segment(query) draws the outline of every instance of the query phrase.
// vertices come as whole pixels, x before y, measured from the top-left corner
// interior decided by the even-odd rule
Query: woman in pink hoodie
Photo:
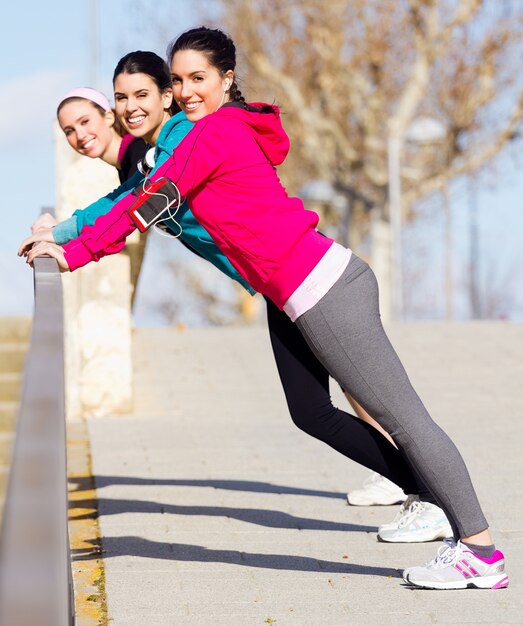
[[[454,534],[429,565],[405,569],[404,580],[411,585],[430,589],[500,588],[508,586],[503,554],[496,549],[463,460],[452,441],[431,418],[411,384],[380,322],[377,282],[370,267],[350,250],[317,232],[318,215],[304,209],[301,199],[289,197],[274,169],[286,158],[290,143],[282,127],[278,108],[261,103],[246,104],[234,82],[235,52],[233,41],[220,31],[200,27],[182,34],[170,48],[174,97],[194,126],[170,157],[149,180],[153,183],[172,185],[238,272],[254,287],[288,315],[326,370],[365,408],[392,437],[449,518]],[[135,209],[142,202],[148,203],[155,186],[127,195],[91,227],[85,227],[78,238],[61,247],[46,243],[29,253],[29,262],[39,253],[54,256],[64,270],[73,270],[124,248],[125,238],[141,223]]]

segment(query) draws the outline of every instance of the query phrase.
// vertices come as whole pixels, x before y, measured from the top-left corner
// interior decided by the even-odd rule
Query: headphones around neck
[[[151,146],[146,152],[144,156],[137,164],[137,169],[142,175],[147,176],[150,171],[154,168],[155,164],[155,148]]]

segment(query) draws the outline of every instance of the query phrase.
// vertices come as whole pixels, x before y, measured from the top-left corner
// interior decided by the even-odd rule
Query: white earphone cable
[[[175,219],[177,213],[182,202],[180,191],[176,185],[172,183],[176,191],[176,196],[171,202],[166,194],[157,192],[151,192],[145,188],[148,179],[149,171],[143,180],[142,187],[143,192],[149,195],[163,196],[166,201],[166,209],[168,213],[168,217],[158,220],[154,225],[155,231],[165,237],[174,238],[178,238],[182,235],[183,231],[181,224]],[[164,231],[167,230],[158,226],[162,221],[165,225],[168,219],[172,220],[179,230],[178,234],[172,234]],[[176,205],[174,212],[170,208]]]

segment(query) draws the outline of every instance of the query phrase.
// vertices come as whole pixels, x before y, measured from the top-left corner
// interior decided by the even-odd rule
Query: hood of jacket
[[[254,102],[249,104],[229,103],[221,107],[218,112],[222,116],[230,116],[248,125],[256,141],[269,161],[274,166],[278,166],[285,160],[290,148],[290,141],[281,124],[280,109],[276,106],[258,102]]]

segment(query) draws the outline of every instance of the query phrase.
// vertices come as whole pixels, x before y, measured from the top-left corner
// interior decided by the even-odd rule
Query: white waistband
[[[305,279],[292,294],[284,305],[283,310],[290,318],[294,322],[297,318],[310,309],[322,298],[342,275],[350,260],[352,251],[335,242],[329,248],[325,254]]]

